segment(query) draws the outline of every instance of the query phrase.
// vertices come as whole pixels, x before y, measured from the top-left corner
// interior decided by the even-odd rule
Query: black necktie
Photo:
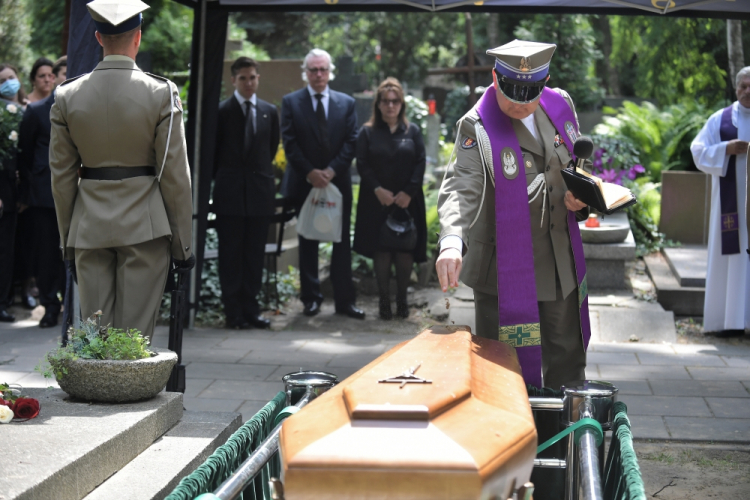
[[[316,115],[320,132],[322,144],[325,156],[330,156],[330,147],[328,133],[328,126],[325,111],[322,100],[323,96],[322,94],[315,94],[317,101]]]
[[[249,157],[252,148],[254,135],[253,116],[252,109],[252,105],[251,101],[245,101],[246,115],[245,131],[244,140],[244,148],[243,148],[245,157]]]

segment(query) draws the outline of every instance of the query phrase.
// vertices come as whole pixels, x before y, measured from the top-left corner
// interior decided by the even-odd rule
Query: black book
[[[620,185],[605,182],[600,178],[579,168],[566,168],[561,171],[567,187],[575,197],[601,213],[608,215],[635,204],[637,200],[630,190]]]

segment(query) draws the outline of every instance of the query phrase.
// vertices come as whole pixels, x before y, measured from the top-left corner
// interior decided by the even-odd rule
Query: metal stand
[[[580,498],[587,500],[602,500],[601,475],[602,473],[595,433],[590,430],[583,430],[578,446],[572,437],[569,441],[567,456],[566,487],[565,496],[566,500],[576,500]],[[598,421],[604,431],[611,430],[613,415],[613,407],[618,390],[614,385],[607,382],[595,381],[577,381],[563,387],[564,396],[563,401],[563,413],[566,425],[570,426],[584,418],[592,418]]]
[[[177,277],[177,282],[176,287],[172,290],[171,295],[170,325],[169,334],[168,348],[176,353],[178,357],[177,363],[174,367],[166,386],[166,391],[184,393],[186,385],[185,374],[185,366],[181,364],[181,356],[183,333],[186,305],[186,298],[185,281],[190,270],[176,269],[172,271]]]
[[[212,495],[222,500],[231,500],[239,496],[268,462],[278,451],[280,434],[283,423],[282,421],[271,432],[263,442],[240,466],[235,473],[225,480]],[[286,397],[286,404],[301,408],[311,401],[337,384],[338,376],[325,372],[300,371],[286,375],[282,379],[285,385]],[[283,487],[277,479],[272,478],[270,482],[273,493],[275,499],[283,500]]]

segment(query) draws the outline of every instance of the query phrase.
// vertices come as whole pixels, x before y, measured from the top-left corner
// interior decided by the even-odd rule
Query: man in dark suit
[[[216,150],[214,169],[213,211],[217,217],[217,229],[219,240],[219,273],[227,327],[241,329],[251,327],[270,328],[270,321],[261,316],[257,296],[261,288],[264,257],[270,217],[274,212],[275,187],[272,163],[279,145],[279,119],[276,107],[258,98],[256,94],[259,82],[258,63],[249,57],[240,57],[231,65],[232,81],[236,91],[219,105]]]
[[[60,251],[60,239],[54,202],[51,185],[51,173],[49,164],[50,124],[50,111],[55,101],[55,90],[51,95],[28,106],[24,114],[19,133],[19,143],[18,166],[21,182],[19,195],[23,204],[28,206],[28,216],[33,233],[31,255],[33,274],[36,278],[40,302],[45,308],[45,313],[38,325],[43,328],[56,326],[61,307],[57,292],[64,293],[65,279],[65,270]],[[55,69],[59,72],[62,66],[55,65]]]
[[[356,112],[354,99],[342,93],[331,90],[328,85],[334,65],[329,54],[322,49],[312,49],[305,58],[303,66],[307,87],[284,96],[282,103],[282,135],[288,166],[281,191],[300,209],[312,187],[324,188],[331,182],[339,189],[344,199],[341,242],[333,244],[331,271],[336,313],[364,320],[365,313],[354,305],[355,294],[351,271],[350,218],[352,203],[351,179],[349,170],[355,153],[356,137]],[[318,275],[318,242],[299,236],[299,248],[301,291],[301,299],[305,306],[304,315],[313,316],[319,313],[322,300]]]

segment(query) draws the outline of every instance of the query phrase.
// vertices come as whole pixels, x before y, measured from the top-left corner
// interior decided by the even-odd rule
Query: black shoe
[[[304,311],[303,309],[303,314],[307,316],[313,316],[317,315],[320,311],[320,304],[317,302],[310,302],[312,303],[305,304]]]
[[[260,315],[253,315],[247,318],[247,323],[251,326],[255,328],[262,329],[268,329],[271,325],[271,321]]]
[[[365,318],[365,312],[358,308],[352,304],[349,305],[342,308],[336,308],[336,314],[346,315],[352,318],[364,320]]]
[[[719,331],[714,333],[714,336],[718,338],[723,338],[740,337],[744,335],[744,330],[740,329],[731,329]]]
[[[58,325],[57,318],[59,313],[55,314],[49,313],[45,313],[39,324],[39,328],[48,328],[56,326]]]
[[[36,300],[32,295],[28,294],[24,294],[22,297],[22,306],[25,308],[30,310],[36,308],[38,304]]]
[[[15,316],[9,313],[4,309],[0,309],[0,322],[14,322],[15,320]]]
[[[401,300],[397,299],[396,301],[397,307],[397,311],[395,315],[401,318],[408,318],[410,314],[408,304],[406,300]]]
[[[389,298],[380,298],[379,303],[379,315],[380,319],[385,320],[391,320],[393,316],[392,314],[390,301]]]
[[[250,328],[250,324],[242,318],[237,319],[233,321],[226,320],[225,327],[229,329],[242,330]]]

